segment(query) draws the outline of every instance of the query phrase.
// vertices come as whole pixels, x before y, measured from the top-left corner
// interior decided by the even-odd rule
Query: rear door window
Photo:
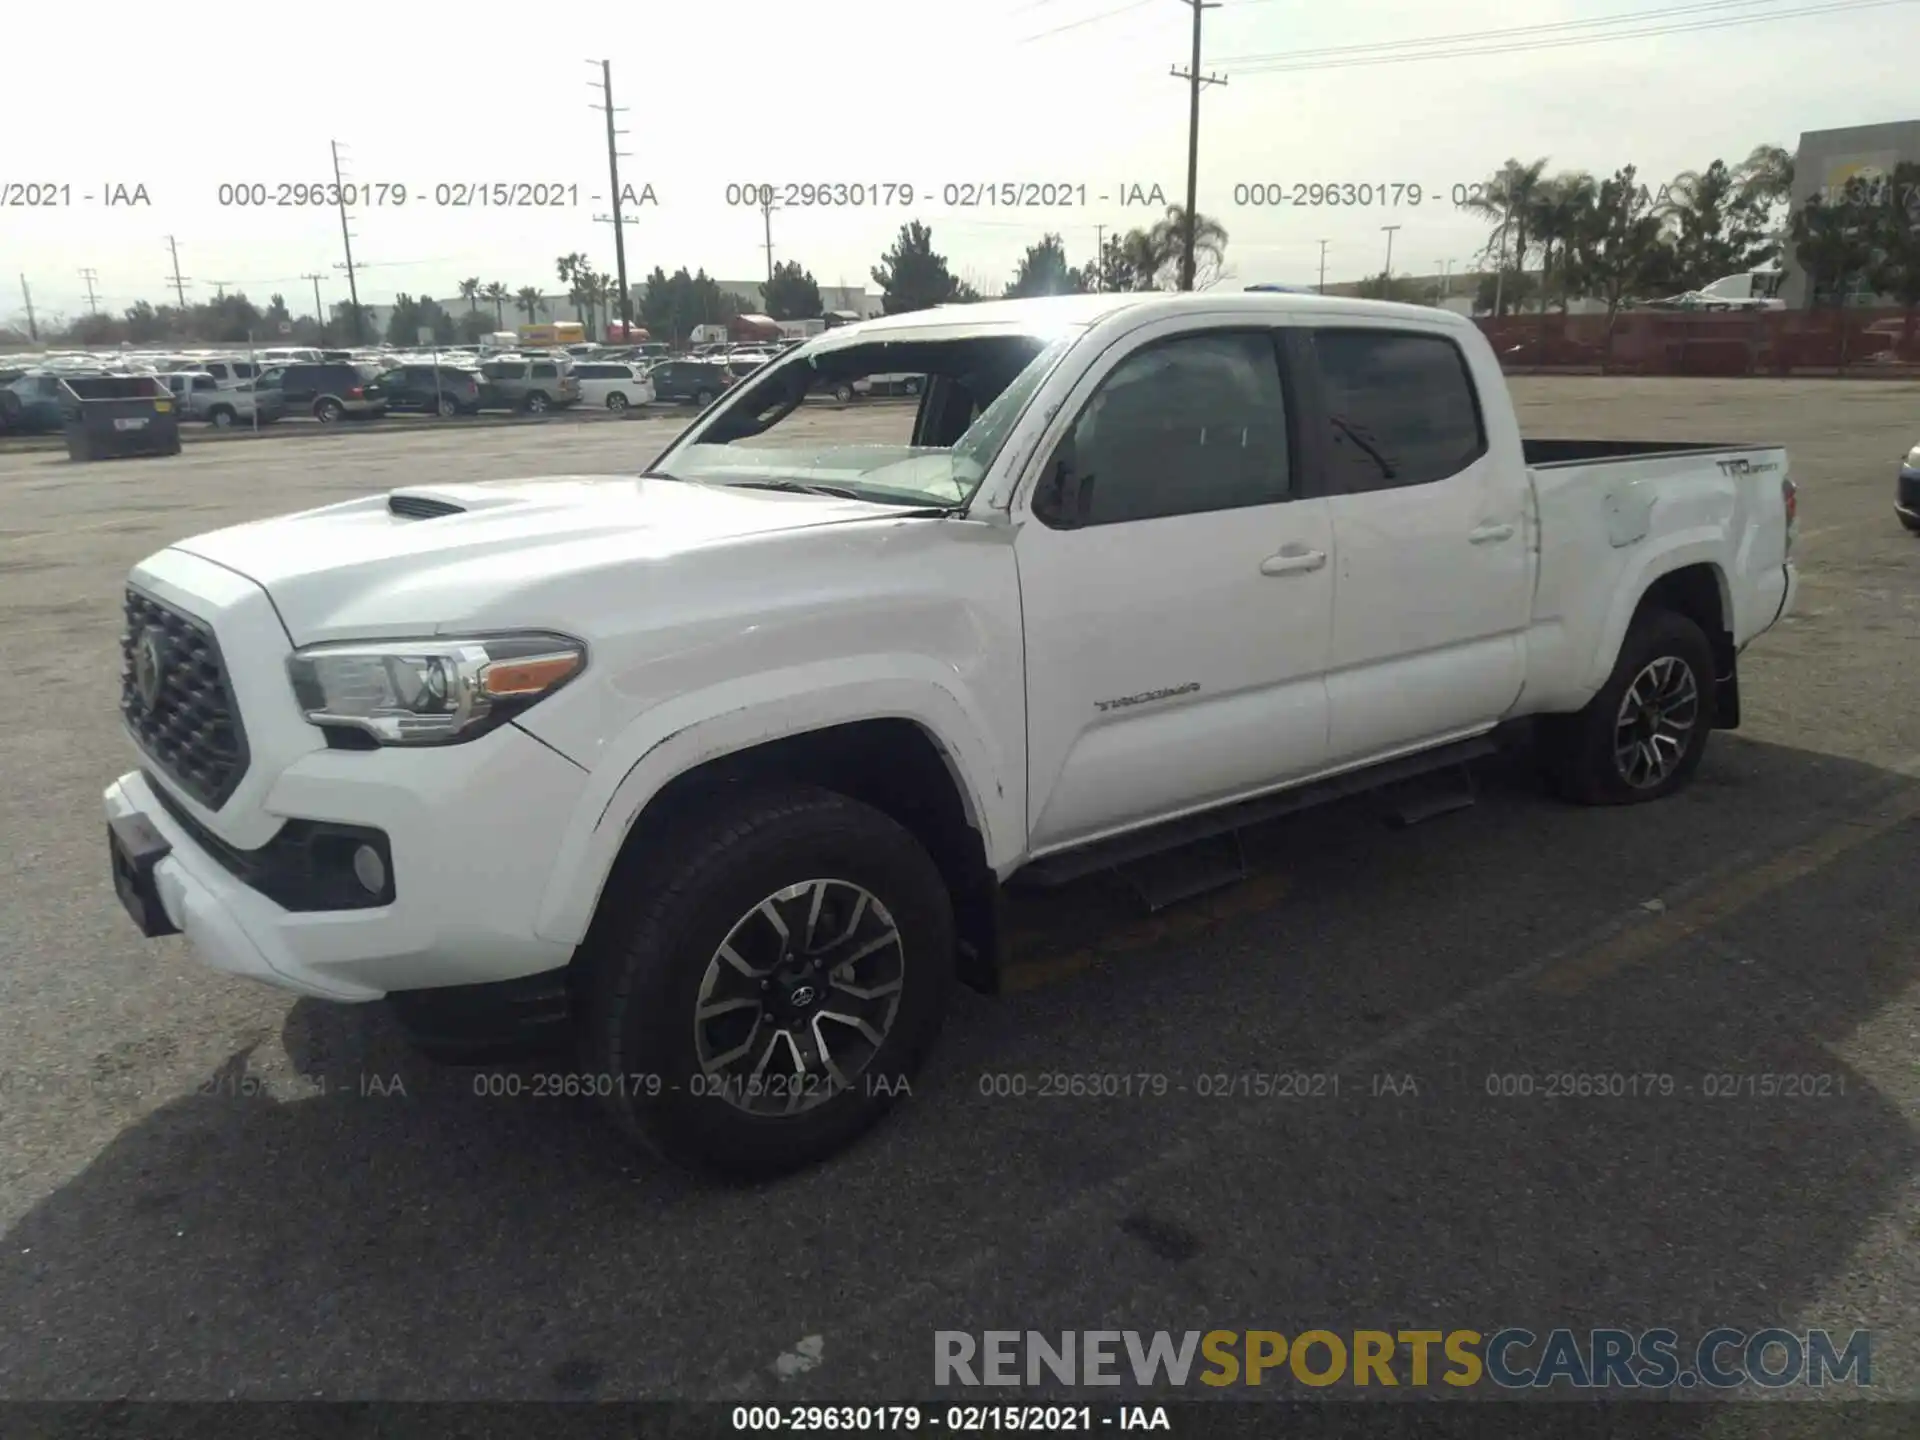
[[[1458,474],[1487,452],[1487,441],[1478,399],[1464,354],[1450,338],[1432,334],[1360,328],[1315,330],[1313,342],[1327,414],[1328,487],[1335,493],[1356,493],[1431,484]]]

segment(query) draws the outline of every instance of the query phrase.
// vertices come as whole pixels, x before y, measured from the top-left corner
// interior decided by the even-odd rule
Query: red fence
[[[1844,311],[1703,312],[1621,311],[1615,318],[1610,347],[1605,314],[1525,315],[1476,320],[1509,369],[1601,369],[1622,374],[1728,376],[1844,372],[1850,375],[1910,375],[1920,363],[1920,324],[1900,310],[1860,309]]]

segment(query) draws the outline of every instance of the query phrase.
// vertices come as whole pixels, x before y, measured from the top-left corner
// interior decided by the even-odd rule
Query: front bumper
[[[182,932],[208,966],[312,997],[369,1002],[394,991],[494,983],[565,967],[573,947],[539,938],[533,931],[561,836],[587,779],[584,771],[510,725],[468,745],[413,751],[317,751],[300,757],[275,779],[262,805],[267,814],[366,827],[388,837],[395,894],[392,903],[372,909],[292,911],[255,889],[175,817],[154,791],[164,781],[132,771],[105,789],[108,825],[120,833],[151,833],[159,838],[142,877],[160,913],[148,916],[150,933]],[[122,874],[123,900],[132,877]]]

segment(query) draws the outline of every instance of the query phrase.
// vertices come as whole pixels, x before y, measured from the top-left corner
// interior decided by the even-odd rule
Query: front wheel
[[[589,955],[585,1038],[589,1073],[630,1079],[601,1086],[607,1108],[622,1132],[671,1159],[741,1178],[766,1178],[821,1160],[853,1142],[903,1094],[938,1032],[954,973],[955,932],[950,898],[938,869],[912,835],[885,814],[829,791],[796,788],[757,792],[691,818],[657,852]]]
[[[1565,798],[1587,805],[1633,804],[1664,798],[1686,787],[1699,767],[1714,723],[1715,671],[1712,649],[1700,627],[1686,616],[1661,610],[1638,618],[1629,630],[1608,681],[1583,710],[1572,715],[1543,717],[1537,736],[1544,773],[1551,787]]]
[[[236,412],[230,408],[222,406],[214,408],[210,413],[209,418],[214,427],[220,429],[231,428],[236,420]]]
[[[709,389],[701,389],[695,393],[694,402],[697,408],[703,410],[713,403],[716,393]]]

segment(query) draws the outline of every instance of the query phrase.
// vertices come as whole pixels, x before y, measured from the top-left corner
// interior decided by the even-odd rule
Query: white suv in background
[[[575,365],[572,372],[579,385],[580,404],[619,412],[636,405],[648,405],[654,401],[654,391],[642,365],[620,362],[586,361]]]

